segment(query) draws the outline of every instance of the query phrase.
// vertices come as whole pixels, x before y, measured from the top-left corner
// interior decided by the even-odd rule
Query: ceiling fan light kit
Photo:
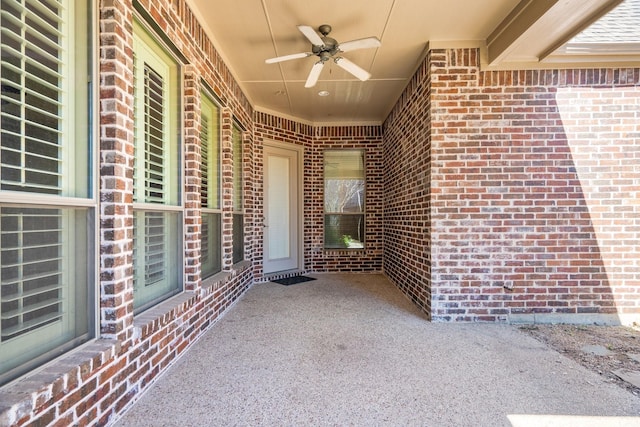
[[[318,80],[325,62],[331,59],[340,67],[362,81],[368,80],[371,76],[371,74],[354,63],[343,57],[334,55],[340,53],[347,52],[359,49],[376,48],[381,46],[380,40],[376,37],[369,37],[350,41],[340,44],[334,39],[328,36],[332,29],[330,25],[325,24],[317,28],[322,37],[310,26],[302,25],[298,26],[299,31],[311,42],[312,46],[311,52],[298,53],[272,58],[265,60],[266,64],[271,64],[296,59],[305,58],[311,56],[317,56],[319,59],[312,67],[305,83],[305,88],[314,87]]]

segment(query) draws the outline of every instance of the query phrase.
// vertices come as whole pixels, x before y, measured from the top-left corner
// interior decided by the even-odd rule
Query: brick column
[[[133,229],[133,167],[134,161],[133,104],[133,89],[132,20],[132,5],[130,0],[103,0],[100,5],[100,112],[100,229],[100,332],[102,338],[125,340],[132,329],[133,317],[133,276],[132,253]]]
[[[254,245],[256,233],[254,217],[255,213],[254,188],[253,178],[254,176],[254,153],[253,140],[251,132],[247,131],[242,133],[243,155],[243,190],[244,226],[244,260],[252,260],[254,255]]]
[[[200,77],[195,66],[189,65],[184,68],[184,112],[185,116],[184,125],[184,153],[185,159],[184,164],[185,186],[184,191],[185,255],[185,290],[197,290],[201,282],[201,266],[200,262],[201,246],[201,179],[200,112]]]
[[[226,107],[221,110],[221,197],[222,223],[222,270],[226,271],[230,270],[233,264],[233,160],[233,143],[232,139],[233,125],[232,109]]]

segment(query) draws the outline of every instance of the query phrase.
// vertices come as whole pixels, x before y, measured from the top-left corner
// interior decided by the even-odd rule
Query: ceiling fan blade
[[[345,43],[340,43],[338,47],[340,51],[345,52],[352,51],[358,49],[372,48],[381,46],[381,41],[376,37],[370,37],[366,38],[360,39],[344,42]]]
[[[354,63],[345,58],[341,57],[334,58],[336,64],[356,77],[362,81],[368,80],[371,76],[371,74]]]
[[[292,54],[273,58],[267,59],[266,58],[265,63],[270,64],[301,58],[305,58],[314,54],[310,53],[295,53],[297,54]]]
[[[304,25],[299,25],[298,28],[312,44],[312,45],[317,46],[324,46],[324,43],[321,38],[318,34],[312,27]]]
[[[309,88],[315,86],[319,78],[319,77],[324,65],[324,61],[317,61],[313,66],[308,76],[307,80],[305,84],[305,88]]]

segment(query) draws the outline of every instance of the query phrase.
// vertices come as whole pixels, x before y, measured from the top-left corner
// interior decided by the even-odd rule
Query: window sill
[[[172,322],[199,300],[196,292],[182,292],[147,310],[134,317],[134,339],[144,339],[167,324]],[[233,265],[231,271],[223,271],[215,274],[203,280],[202,287],[209,291],[218,287],[229,281],[232,276],[239,274],[252,267],[251,261],[242,261]]]
[[[172,322],[192,305],[198,297],[194,292],[182,292],[151,308],[134,317],[134,339],[145,339],[150,334],[167,324]]]
[[[201,288],[210,288],[215,287],[227,281],[231,276],[231,272],[219,272],[202,280]]]
[[[252,262],[247,260],[244,260],[232,265],[232,270],[239,274],[252,266]]]
[[[84,344],[38,369],[0,388],[0,425],[13,425],[13,420],[19,420],[29,416],[38,410],[40,406],[52,400],[60,399],[63,394],[70,394],[76,390],[71,384],[83,386],[85,380],[96,374],[102,367],[112,362],[120,352],[120,342],[115,340],[96,339]],[[79,378],[83,379],[78,383]]]

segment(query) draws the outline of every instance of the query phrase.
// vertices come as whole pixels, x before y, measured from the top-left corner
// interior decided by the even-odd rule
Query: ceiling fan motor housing
[[[334,39],[328,36],[332,29],[331,25],[325,24],[318,26],[318,30],[322,35],[321,39],[324,45],[320,46],[312,45],[312,52],[320,58],[323,63],[339,51],[338,46],[338,42]]]
[[[330,37],[322,37],[323,46],[318,46],[312,45],[312,52],[317,55],[323,58],[323,53],[326,52],[331,56],[335,55],[338,51],[338,42],[334,39]]]

